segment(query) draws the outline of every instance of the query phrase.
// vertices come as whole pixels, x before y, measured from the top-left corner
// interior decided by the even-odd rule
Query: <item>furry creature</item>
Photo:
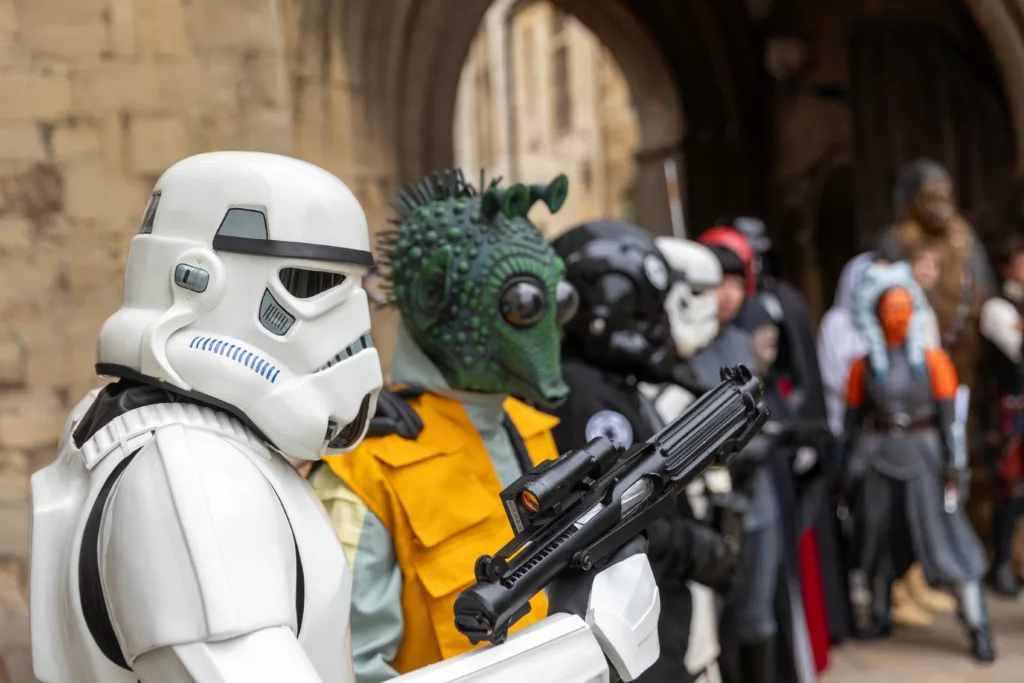
[[[980,307],[985,298],[994,294],[994,280],[983,247],[971,227],[958,212],[951,178],[947,170],[935,161],[920,159],[909,164],[902,170],[895,188],[894,201],[897,223],[886,233],[878,250],[879,256],[893,262],[905,258],[922,248],[934,249],[939,255],[942,275],[928,295],[942,335],[942,343],[951,356],[961,380],[968,384],[972,384],[980,348],[977,329]]]

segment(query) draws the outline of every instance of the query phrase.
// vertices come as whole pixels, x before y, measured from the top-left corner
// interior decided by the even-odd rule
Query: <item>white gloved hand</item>
[[[811,447],[804,446],[797,449],[796,454],[793,460],[793,469],[796,474],[803,474],[809,471],[815,465],[818,456],[816,450]]]

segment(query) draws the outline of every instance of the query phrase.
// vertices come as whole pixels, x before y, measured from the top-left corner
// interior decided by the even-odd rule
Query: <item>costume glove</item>
[[[407,440],[415,440],[424,428],[422,420],[406,399],[422,395],[423,390],[415,389],[408,389],[390,390],[386,388],[380,392],[377,402],[377,410],[368,427],[367,437],[378,437],[396,434]]]

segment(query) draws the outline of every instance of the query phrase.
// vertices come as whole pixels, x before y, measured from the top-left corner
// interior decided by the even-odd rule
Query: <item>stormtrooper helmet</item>
[[[371,341],[369,307],[362,280],[373,265],[366,216],[353,194],[338,178],[319,167],[285,156],[248,152],[215,152],[190,157],[170,167],[157,183],[128,255],[121,308],[103,324],[98,345],[97,373],[156,384],[234,413],[291,460],[317,460],[326,450],[345,452],[354,448],[364,435],[383,382],[379,359]]]
[[[665,303],[677,352],[683,358],[689,358],[712,341],[718,332],[716,287],[722,282],[722,271],[720,263],[711,250],[705,246],[693,241],[660,236],[656,241],[659,249],[670,267],[678,274],[670,290]]]

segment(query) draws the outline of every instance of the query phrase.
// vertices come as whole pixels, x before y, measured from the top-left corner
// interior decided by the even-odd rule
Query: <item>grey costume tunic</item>
[[[697,380],[701,385],[712,387],[720,383],[720,368],[742,364],[750,368],[754,367],[754,362],[750,334],[732,326],[726,326],[711,344],[695,354],[691,362],[692,369]],[[766,468],[758,468],[753,475],[753,502],[745,517],[744,528],[749,532],[765,529],[778,517],[778,509],[770,474]],[[759,437],[755,437],[745,450],[749,450],[751,456],[768,443]]]
[[[943,474],[945,467],[940,430],[936,426],[908,430],[903,433],[864,430],[858,437],[851,459],[851,475],[862,481],[853,508],[858,541],[859,567],[868,577],[877,577],[879,571],[892,570],[897,574],[915,560],[920,562],[928,582],[937,585],[957,585],[981,579],[987,568],[985,553],[961,506],[952,514],[946,512],[943,503]],[[860,409],[869,425],[873,416],[907,416],[914,425],[937,414],[927,371],[915,374],[902,348],[889,349],[889,367],[883,379],[877,379],[869,366],[864,375],[864,404]]]
[[[778,503],[768,467],[761,465],[751,472],[747,490],[751,493],[751,504],[745,516],[740,566],[733,591],[726,599],[727,609],[732,613],[730,621],[734,626],[737,639],[744,645],[754,644],[776,635],[778,626],[774,611],[774,597],[782,564],[783,540],[779,522]],[[716,386],[720,381],[720,368],[741,363],[749,367],[754,367],[750,334],[728,324],[710,345],[698,352],[691,360],[691,367],[698,382],[704,386]],[[766,437],[757,435],[737,457],[737,461],[746,458],[753,460],[764,459],[764,451],[772,445]]]

